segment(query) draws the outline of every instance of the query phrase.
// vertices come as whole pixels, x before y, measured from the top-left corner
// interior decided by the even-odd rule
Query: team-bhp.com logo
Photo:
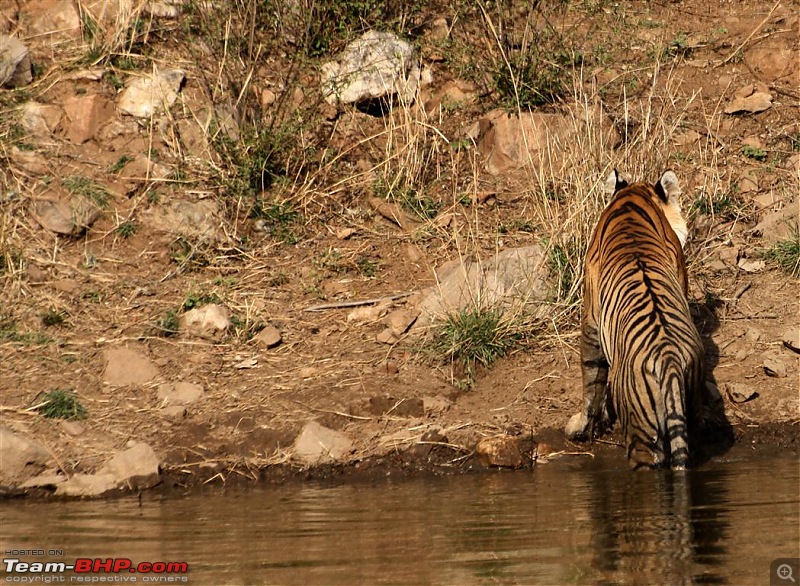
[[[188,582],[188,562],[141,562],[134,564],[129,558],[76,558],[74,563],[58,562],[24,562],[17,558],[4,558],[3,562],[6,573],[5,582],[19,583],[98,582],[132,582],[169,583]],[[65,572],[74,572],[74,575],[64,576]]]

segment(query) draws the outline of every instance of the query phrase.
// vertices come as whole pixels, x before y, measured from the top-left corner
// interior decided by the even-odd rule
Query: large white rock
[[[360,38],[350,43],[336,61],[328,62],[322,65],[322,92],[325,100],[331,104],[344,103],[358,103],[380,98],[396,96],[405,103],[411,102],[416,94],[420,78],[420,68],[412,45],[392,33],[373,31],[367,32]]]

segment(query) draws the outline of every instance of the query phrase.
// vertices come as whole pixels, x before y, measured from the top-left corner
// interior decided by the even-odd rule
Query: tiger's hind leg
[[[596,327],[592,327],[584,320],[581,338],[581,353],[583,384],[583,407],[582,411],[572,416],[567,425],[565,431],[569,439],[583,440],[590,439],[596,434],[602,434],[611,425],[610,398],[607,387],[609,366],[600,344],[599,333]]]

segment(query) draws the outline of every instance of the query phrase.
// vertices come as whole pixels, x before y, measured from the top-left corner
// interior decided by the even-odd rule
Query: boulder
[[[451,261],[436,271],[437,284],[424,291],[418,307],[420,314],[413,326],[415,330],[463,309],[479,307],[526,309],[532,316],[544,317],[550,309],[541,305],[547,298],[549,291],[548,281],[549,270],[544,249],[538,245],[524,247],[504,250],[486,261],[477,261],[466,259]]]
[[[0,489],[15,488],[27,480],[37,475],[44,470],[45,466],[50,459],[50,455],[47,449],[36,441],[27,438],[15,432],[7,426],[0,425]]]
[[[56,490],[56,496],[90,497],[100,496],[113,491],[122,490],[136,491],[153,487],[160,482],[159,460],[153,450],[148,444],[138,443],[115,455],[94,474],[75,474],[65,481],[58,484]]]
[[[598,107],[584,111],[560,113],[524,112],[517,114],[510,114],[504,109],[493,110],[480,119],[467,133],[468,137],[476,141],[478,150],[485,159],[486,170],[493,175],[505,174],[529,166],[538,169],[549,163],[557,166],[563,145],[575,140],[590,129],[594,133],[601,132],[609,149],[620,142],[620,137],[611,122]]]
[[[29,84],[32,80],[32,66],[27,46],[17,39],[0,33],[0,86],[13,88],[23,86]]]
[[[392,33],[371,30],[349,44],[335,61],[325,63],[322,67],[322,91],[324,99],[331,104],[343,103],[348,104],[356,104],[367,103],[377,99],[398,97],[403,103],[409,103],[414,99],[419,85],[420,75],[420,68],[412,45]]]

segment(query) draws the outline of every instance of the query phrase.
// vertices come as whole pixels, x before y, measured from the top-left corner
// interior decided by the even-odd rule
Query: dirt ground
[[[24,168],[8,149],[0,149],[3,183],[1,245],[17,255],[1,274],[0,403],[3,424],[47,446],[62,473],[93,471],[132,441],[149,443],[161,459],[166,482],[180,486],[387,470],[463,471],[482,467],[474,449],[480,438],[511,436],[522,446],[524,467],[557,455],[591,452],[592,445],[567,443],[562,432],[569,417],[578,410],[581,396],[577,322],[574,315],[486,368],[478,368],[471,388],[458,383],[460,372],[420,351],[421,341],[406,336],[393,345],[375,340],[384,324],[347,321],[352,308],[306,311],[317,303],[376,298],[421,290],[435,283],[433,269],[459,254],[456,238],[422,239],[375,214],[360,196],[306,225],[297,243],[285,243],[259,230],[243,211],[227,206],[224,217],[246,249],[226,239],[218,243],[205,262],[177,272],[176,238],[148,220],[167,204],[117,186],[119,179],[99,174],[126,152],[146,150],[153,139],[148,129],[126,123],[129,130],[74,145],[61,126],[45,139],[29,139],[45,168]],[[669,64],[675,99],[685,104],[683,129],[702,134],[705,147],[691,141],[676,145],[672,166],[685,185],[686,210],[709,174],[724,177],[746,204],[735,216],[692,213],[687,251],[696,320],[706,339],[709,364],[734,441],[776,444],[797,452],[800,420],[798,281],[769,262],[757,263],[779,230],[764,221],[781,214],[797,222],[799,174],[798,3],[693,1],[625,3],[626,25],[642,47],[606,47],[609,56],[596,75],[607,80],[633,66],[654,40],[680,39],[681,51]],[[78,173],[101,179],[113,195],[111,206],[82,236],[57,236],[42,228],[28,213],[30,202],[48,191],[46,178]],[[153,334],[153,321],[193,296],[213,296],[243,323],[271,324],[281,332],[282,343],[269,349],[239,331],[215,343],[181,333],[167,337]],[[492,205],[473,206],[466,214],[485,230],[476,232],[477,249],[488,255],[500,249],[540,242],[537,230],[495,230],[526,218],[528,207],[514,196],[520,183],[483,175],[477,181],[495,195]],[[311,419],[345,434],[353,444],[345,458],[314,470],[293,458],[292,446],[300,430]],[[27,94],[41,103],[60,104],[96,82],[48,70],[60,64],[31,36],[32,53],[44,72]],[[145,384],[115,386],[104,383],[108,348],[135,348],[157,367],[158,375]],[[76,422],[45,418],[30,409],[46,390],[67,389],[75,392],[89,415]],[[184,381],[203,386],[203,396],[179,412],[163,410],[158,394],[160,384]],[[720,111],[747,84],[762,84],[773,98],[767,110],[726,115]],[[464,126],[492,105],[486,97],[441,123],[445,133]],[[202,177],[189,177],[186,184],[163,187],[167,197],[206,198]],[[380,124],[362,113],[339,113],[341,124]],[[137,218],[137,231],[125,239],[115,228],[127,217]],[[183,100],[200,99],[189,65]],[[431,93],[457,74],[440,64]],[[767,154],[763,161],[742,155],[742,145],[755,145]],[[20,103],[6,100],[1,116],[14,117]],[[43,316],[53,309],[64,318],[44,323]],[[394,300],[394,308],[411,306],[407,297]],[[699,163],[694,150],[714,150]],[[610,96],[609,111],[622,106]]]

